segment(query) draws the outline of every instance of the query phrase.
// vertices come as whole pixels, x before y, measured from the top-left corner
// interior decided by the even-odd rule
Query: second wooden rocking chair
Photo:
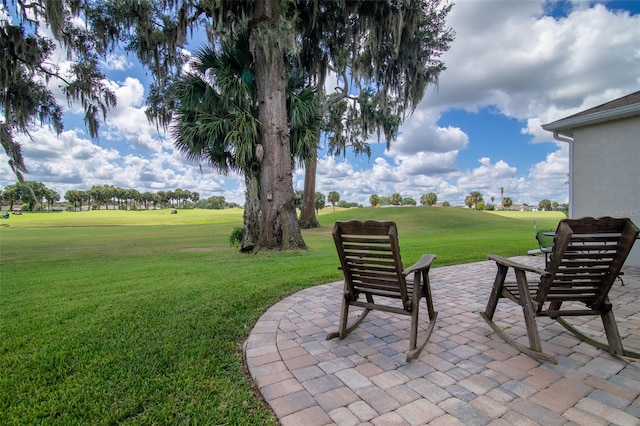
[[[640,358],[640,354],[624,349],[614,315],[612,303],[609,299],[609,292],[640,232],[631,219],[599,218],[565,219],[560,222],[556,231],[554,244],[546,269],[542,270],[496,255],[489,255],[488,258],[495,261],[498,268],[490,298],[485,311],[480,314],[497,334],[518,350],[536,358],[556,364],[554,357],[543,352],[537,328],[536,317],[544,316],[552,318],[580,339],[598,348],[620,356]],[[528,347],[518,342],[494,323],[493,319],[498,303],[504,297],[522,306],[529,343]],[[567,323],[562,317],[595,315],[601,317],[608,344],[596,340]],[[530,286],[526,272],[540,275],[539,283]],[[516,283],[505,282],[510,267],[515,271]]]

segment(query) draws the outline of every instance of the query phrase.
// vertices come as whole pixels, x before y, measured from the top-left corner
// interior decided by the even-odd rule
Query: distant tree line
[[[65,193],[64,197],[68,202],[72,204],[73,210],[82,209],[84,205],[93,209],[110,208],[114,209],[133,210],[140,208],[148,210],[151,208],[164,208],[168,207],[183,208],[190,206],[199,200],[199,193],[178,188],[172,191],[146,192],[141,192],[135,189],[129,188],[123,188],[105,184],[101,186],[95,185],[87,190],[70,190]]]
[[[226,201],[224,196],[213,196],[201,201],[199,192],[180,189],[153,192],[141,192],[135,189],[122,188],[107,184],[101,186],[95,185],[87,190],[68,190],[63,197],[69,204],[67,208],[74,211],[85,208],[97,209],[106,208],[130,210],[157,208],[186,208],[219,209],[240,207],[238,204]],[[42,183],[34,181],[25,181],[6,186],[0,195],[0,200],[13,210],[15,204],[20,203],[21,210],[34,211],[52,210],[55,203],[59,202],[61,198],[59,194]],[[335,210],[335,205],[342,208],[363,207],[358,203],[341,200],[338,191],[330,191],[326,197],[320,192],[315,192],[315,212],[325,207],[327,200]],[[404,197],[399,193],[395,193],[390,196],[371,195],[369,200],[372,207],[392,205],[396,206],[417,205],[416,200],[410,197]],[[465,199],[465,204],[468,208],[478,210],[496,210],[495,197],[490,197],[490,203],[485,203],[482,193],[473,190]],[[568,205],[544,199],[538,203],[538,210],[551,211],[568,211]],[[434,206],[438,200],[437,194],[430,192],[420,197],[420,205]],[[511,197],[502,197],[500,208],[509,209],[514,205]],[[302,205],[303,191],[298,191],[297,195]],[[441,205],[447,207],[451,205],[445,200]]]
[[[242,207],[239,204],[231,202],[227,202],[224,196],[211,196],[210,198],[198,200],[195,204],[195,208],[206,209],[213,209],[215,210],[238,207]]]
[[[557,201],[553,201],[553,202],[548,199],[544,199],[539,202],[538,207],[539,210],[548,211],[559,211],[568,212],[568,204],[566,203],[558,203]]]
[[[399,193],[395,193],[390,196],[380,196],[377,194],[372,194],[369,199],[369,201],[372,207],[381,206],[417,206],[417,201],[411,197],[404,197]],[[421,205],[425,205],[432,206],[436,204],[438,199],[437,194],[430,192],[426,194],[423,194],[420,198]],[[442,205],[445,206],[449,206],[449,203],[445,201]]]
[[[503,189],[501,187],[502,199],[499,207],[494,204],[495,197],[491,196],[489,203],[486,203],[482,194],[478,191],[472,191],[465,199],[465,204],[468,208],[478,210],[494,210],[498,208],[509,210],[513,205],[513,201],[511,197],[505,197],[503,194]],[[568,204],[565,203],[561,204],[556,201],[551,201],[548,199],[543,199],[538,204],[537,210],[548,211],[559,211],[568,212]],[[532,207],[525,203],[517,207],[518,208],[536,209]]]
[[[87,190],[69,190],[64,195],[64,199],[68,202],[67,209],[75,211],[85,208],[96,209],[106,208],[129,210],[157,208],[188,208],[221,209],[238,206],[234,203],[228,203],[223,196],[213,196],[201,201],[199,192],[185,190],[178,188],[174,190],[153,192],[141,192],[135,189],[117,187],[105,184],[101,186],[95,185]],[[61,198],[59,194],[42,183],[33,181],[24,181],[5,187],[1,195],[2,201],[8,205],[10,210],[14,209],[14,204],[21,203],[21,210],[36,211],[52,210],[54,203],[59,202]]]
[[[34,181],[24,181],[5,187],[0,197],[4,203],[9,206],[9,210],[14,210],[14,205],[19,203],[22,210],[35,211],[40,211],[53,208],[53,204],[60,200],[60,195],[55,191],[47,187],[43,183]]]
[[[334,210],[336,206],[343,208],[364,207],[360,204],[355,202],[350,202],[340,199],[340,194],[336,191],[330,191],[326,196],[320,192],[315,192],[315,203],[314,205],[317,215],[319,210],[325,207],[327,202],[331,204]],[[304,204],[304,191],[297,191],[296,194],[300,200],[299,204],[300,206]]]

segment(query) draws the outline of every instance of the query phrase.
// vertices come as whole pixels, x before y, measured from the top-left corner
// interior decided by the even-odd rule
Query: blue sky
[[[418,200],[423,193],[436,192],[439,200],[460,206],[471,191],[480,191],[488,201],[492,195],[499,201],[500,189],[516,203],[536,204],[543,198],[567,203],[568,148],[565,143],[554,141],[540,126],[640,89],[640,1],[605,1],[457,0],[447,22],[457,33],[456,39],[444,57],[447,69],[440,77],[439,88],[428,88],[421,103],[403,125],[399,136],[387,152],[383,144],[374,143],[371,158],[331,157],[320,151],[316,189],[324,194],[338,190],[342,199],[367,205],[371,194],[388,196],[396,192]],[[33,127],[33,141],[24,140],[24,154],[30,173],[25,179],[41,181],[62,195],[69,189],[87,189],[94,185],[109,184],[146,191],[156,191],[180,188],[199,192],[202,198],[222,194],[227,200],[244,203],[243,178],[236,176],[220,176],[207,167],[189,163],[173,149],[172,141],[145,120],[144,99],[148,77],[130,57],[115,56],[104,63],[110,83],[118,96],[118,105],[101,128],[100,140],[96,143],[89,140],[77,110],[67,111],[64,134],[57,137],[47,128]],[[3,159],[0,163],[0,188],[16,182]],[[295,189],[303,189],[304,170],[298,169],[295,174]]]

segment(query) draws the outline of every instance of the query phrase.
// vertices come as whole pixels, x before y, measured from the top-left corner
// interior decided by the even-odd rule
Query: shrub
[[[244,229],[243,227],[237,227],[235,228],[234,228],[230,236],[229,242],[232,247],[240,246],[242,244]]]

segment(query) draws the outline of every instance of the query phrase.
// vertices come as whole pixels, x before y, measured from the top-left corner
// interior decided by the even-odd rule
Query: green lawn
[[[181,210],[174,216],[167,210],[148,212],[101,211],[25,214],[0,221],[0,424],[239,424],[276,424],[275,418],[259,397],[242,365],[242,345],[259,316],[277,301],[305,287],[341,279],[330,231],[334,221],[355,218],[392,219],[398,223],[404,264],[417,260],[422,253],[436,253],[435,267],[481,260],[490,252],[508,256],[521,255],[535,246],[533,220],[539,229],[554,228],[563,215],[558,213],[478,212],[455,208],[404,208],[325,209],[319,217],[322,228],[302,232],[310,250],[243,255],[228,244],[231,231],[242,223],[242,211]]]

